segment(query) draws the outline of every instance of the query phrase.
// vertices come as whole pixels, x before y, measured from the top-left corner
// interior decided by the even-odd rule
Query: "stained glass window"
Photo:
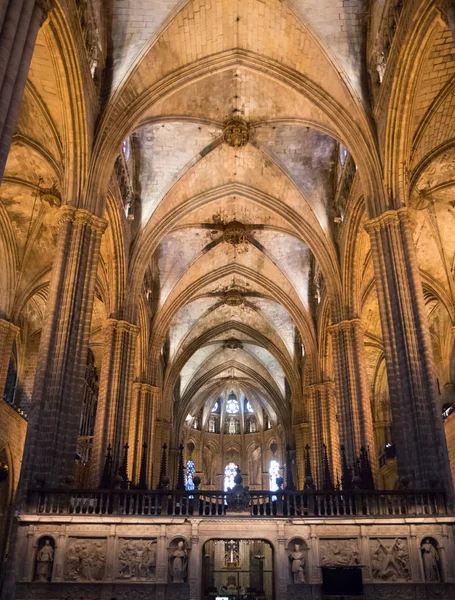
[[[273,459],[270,461],[269,472],[269,487],[270,491],[275,491],[279,488],[276,482],[276,478],[280,476],[280,472],[278,460]]]
[[[247,411],[250,413],[254,413],[254,410],[250,402],[248,401],[247,400],[246,407]]]
[[[219,402],[217,401],[216,401],[213,406],[211,412],[213,413],[217,412],[219,406]]]
[[[188,490],[194,490],[194,486],[193,477],[195,472],[195,468],[194,461],[188,459],[186,467],[185,485],[185,489]]]
[[[230,414],[237,414],[239,411],[239,404],[235,395],[236,394],[230,394],[228,400],[226,404],[226,412]]]
[[[232,462],[225,467],[224,474],[224,491],[228,491],[228,490],[233,488],[235,484],[234,479],[237,472],[238,467],[239,466]]]

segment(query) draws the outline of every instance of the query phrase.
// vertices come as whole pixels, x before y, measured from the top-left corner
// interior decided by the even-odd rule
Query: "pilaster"
[[[298,481],[298,489],[303,489],[305,473],[305,447],[307,444],[311,444],[311,426],[307,423],[300,423],[293,426],[294,437],[296,450],[296,461]]]
[[[94,298],[96,276],[102,235],[106,227],[106,221],[83,209],[66,206],[61,209],[60,229],[51,278],[32,401],[22,472],[22,486],[33,487],[38,483],[50,487],[60,487],[71,480],[82,406],[84,378]]]
[[[96,420],[93,451],[93,458],[90,475],[91,485],[96,487],[99,483],[103,469],[106,450],[109,443],[112,447],[112,458],[114,467],[121,462],[123,454],[123,446],[129,441],[132,394],[132,389],[135,370],[136,347],[139,327],[124,320],[108,319],[105,328],[105,345],[102,362],[100,378],[100,387]]]
[[[154,445],[156,413],[156,409],[160,391],[158,387],[139,381],[133,382],[133,397],[129,444],[132,451],[131,455],[132,463],[131,471],[133,480],[138,482],[140,474],[143,443],[147,444],[147,468],[146,473],[147,485],[150,486],[152,481],[152,456]]]
[[[436,407],[436,383],[428,324],[425,313],[422,289],[408,210],[403,208],[391,210],[368,222],[365,227],[370,236],[372,257],[374,266],[391,404],[393,435],[397,454],[399,474],[409,480],[411,486],[429,488],[434,485],[451,487],[451,479],[442,421]]]
[[[358,455],[362,446],[369,450],[373,472],[377,471],[377,465],[373,426],[373,422],[366,369],[364,347],[364,333],[359,319],[343,320],[328,329],[332,336],[332,340],[338,407],[338,421],[340,444],[344,445],[348,461],[352,464]]]
[[[340,457],[336,399],[335,392],[335,384],[331,381],[320,382],[310,385],[311,401],[312,419],[316,426],[312,426],[312,443],[314,464],[316,472],[317,480],[321,485],[323,469],[322,464],[323,456],[322,445],[325,444],[327,448],[328,457],[333,478],[335,483],[340,473]]]

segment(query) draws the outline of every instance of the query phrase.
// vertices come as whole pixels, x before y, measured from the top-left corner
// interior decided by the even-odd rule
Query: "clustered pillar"
[[[31,407],[28,433],[24,456],[23,485],[33,487],[38,484],[50,487],[59,487],[71,481],[82,407],[84,378],[94,298],[96,276],[100,251],[101,238],[106,226],[106,221],[83,209],[66,206],[61,209],[60,228],[57,249],[51,276],[45,321],[41,339],[41,343]]]
[[[132,390],[135,371],[135,364],[137,340],[139,327],[124,320],[108,319],[105,329],[105,347],[101,366],[100,385],[90,477],[92,487],[99,486],[104,465],[106,449],[109,444],[112,449],[112,463],[115,470],[123,460],[123,447],[129,442]]]
[[[435,379],[429,330],[424,308],[424,302],[408,209],[402,208],[397,210],[391,210],[368,222],[365,228],[370,236],[384,345],[391,405],[393,434],[397,454],[399,475],[413,486],[421,488],[449,485],[451,480],[442,422],[437,410]]]
[[[145,473],[145,484],[147,487],[151,486],[152,478],[152,470],[153,464],[149,457],[154,446],[156,413],[159,392],[159,388],[145,382],[137,381],[133,385],[132,422],[130,429],[130,446],[133,450],[132,459],[132,476],[134,481],[139,481],[141,476],[142,461],[144,453],[146,458]]]
[[[4,319],[0,319],[0,394],[3,394],[7,377],[10,360],[14,341],[20,329],[12,323]]]
[[[373,422],[367,375],[366,371],[364,347],[364,333],[359,319],[343,320],[331,326],[329,330],[332,336],[335,378],[338,403],[338,424],[340,444],[344,446],[348,462],[352,465],[356,460],[362,447],[369,451],[371,463],[374,471],[376,464],[376,456],[374,439]]]

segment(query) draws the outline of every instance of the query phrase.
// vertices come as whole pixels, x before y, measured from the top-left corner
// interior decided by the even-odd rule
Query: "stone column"
[[[82,407],[84,378],[94,298],[96,276],[100,251],[101,238],[106,226],[106,221],[83,209],[66,206],[61,209],[60,231],[53,265],[32,401],[23,464],[21,486],[32,487],[39,483],[48,487],[59,487],[69,481],[72,474]]]
[[[4,319],[0,319],[0,395],[3,396],[12,350],[14,341],[20,329],[12,323]]]
[[[47,14],[51,3],[47,0],[4,0],[0,4],[0,182],[2,178],[21,103],[38,31]]]
[[[148,488],[152,483],[152,476],[153,454],[154,444],[157,400],[159,395],[160,389],[148,383],[137,381],[133,383],[133,399],[130,432],[130,447],[132,451],[132,477],[135,482],[139,480],[143,448],[143,444],[147,443],[147,472],[146,479]]]
[[[428,488],[435,484],[451,489],[451,478],[442,420],[437,408],[437,393],[428,324],[425,313],[423,295],[409,215],[406,207],[386,212],[366,224],[366,229],[370,236],[371,249],[374,266],[391,404],[393,435],[397,454],[399,474],[409,479],[411,485],[421,488]]]
[[[296,461],[298,481],[298,489],[303,489],[305,474],[305,447],[307,444],[311,445],[311,425],[307,423],[300,423],[293,426],[294,435],[296,451]]]
[[[339,439],[337,417],[337,410],[335,392],[335,384],[331,381],[312,384],[310,388],[312,401],[311,401],[314,417],[317,421],[317,428],[312,428],[312,446],[317,448],[316,453],[312,452],[316,459],[315,466],[317,470],[318,484],[322,484],[322,459],[323,459],[322,446],[323,442],[327,447],[327,452],[332,475],[335,484],[340,474],[340,452],[339,448],[340,444]]]
[[[373,472],[377,472],[377,465],[373,426],[373,421],[365,361],[364,344],[364,333],[359,318],[349,320],[345,320],[331,326],[329,330],[332,336],[332,342],[335,378],[337,394],[339,439],[340,444],[344,445],[348,462],[353,463],[360,452],[362,446],[368,449]]]
[[[99,485],[104,466],[106,450],[109,443],[112,448],[112,458],[114,469],[122,462],[124,445],[129,442],[129,430],[131,411],[133,378],[135,374],[137,337],[139,331],[139,327],[124,320],[108,319],[105,328],[105,344],[101,367],[99,396],[98,401],[90,477],[90,485],[95,488]]]
[[[192,529],[191,536],[191,550],[188,565],[188,582],[190,590],[190,600],[199,600],[201,597],[201,587],[202,565],[202,551],[200,543],[198,528],[199,524],[197,521],[192,521],[191,524]]]

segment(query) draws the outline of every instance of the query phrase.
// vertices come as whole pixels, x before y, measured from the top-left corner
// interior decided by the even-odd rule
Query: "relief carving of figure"
[[[72,540],[69,545],[66,556],[65,573],[65,579],[76,581],[98,581],[102,579],[104,575],[106,554],[105,549],[105,541],[76,540]]]
[[[156,566],[156,544],[155,540],[124,540],[124,541],[119,553],[119,565],[118,576],[127,579],[151,579],[154,574],[154,570]]]
[[[209,419],[209,427],[208,429],[210,433],[215,433],[215,417],[213,416],[212,415]]]
[[[173,583],[184,583],[185,577],[186,579],[187,570],[188,554],[183,541],[179,541],[177,548],[171,555],[171,574]]]
[[[375,550],[372,554],[372,574],[374,579],[385,581],[410,580],[409,557],[406,541],[398,538],[384,543],[382,540],[378,539]]]
[[[321,540],[320,547],[320,557],[322,566],[355,566],[360,564],[358,545],[357,540],[353,539],[347,539],[343,540]]]
[[[435,546],[428,537],[421,543],[421,549],[423,565],[424,569],[425,581],[435,582],[439,582],[440,580],[439,563],[440,559],[439,554]]]
[[[305,564],[306,564],[304,552],[300,550],[300,545],[295,543],[294,547],[294,551],[289,551],[289,558],[291,562],[291,570],[294,584],[301,584],[305,583]]]
[[[38,550],[36,558],[36,579],[44,582],[48,581],[51,575],[52,571],[52,566],[54,558],[54,550],[50,543],[50,539],[46,539],[44,545]]]

